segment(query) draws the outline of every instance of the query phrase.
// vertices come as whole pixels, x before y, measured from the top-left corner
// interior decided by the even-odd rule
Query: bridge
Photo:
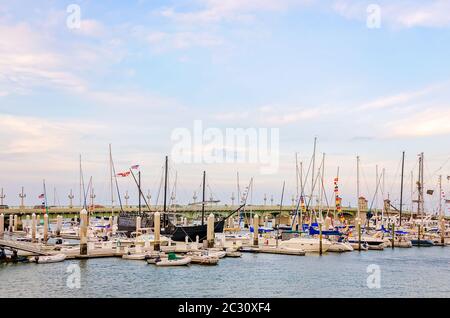
[[[247,205],[244,212],[251,213],[256,213],[260,215],[276,215],[280,213],[287,216],[297,208],[291,205],[284,206],[260,205]],[[201,212],[201,205],[173,205],[167,208],[169,212],[178,214],[190,218],[197,217]],[[17,215],[20,217],[33,214],[42,215],[47,211],[43,209],[38,209],[31,207],[12,207],[14,208],[2,209],[0,210],[5,216],[5,222],[7,222],[7,216],[12,215]],[[58,215],[65,217],[77,217],[83,207],[49,207],[47,210],[50,217]],[[225,216],[235,211],[239,207],[228,205],[212,205],[205,206],[205,213],[208,214],[212,213],[216,215]],[[95,206],[97,207],[88,209],[93,216],[103,216],[118,215],[120,211],[120,207],[102,206]],[[342,207],[342,213],[353,218],[358,210],[354,207]],[[151,206],[150,210],[146,207],[142,207],[142,211],[149,212],[163,211],[163,206]],[[138,211],[138,206],[128,206],[123,208],[123,210],[130,213]],[[384,213],[390,215],[397,215],[398,211],[393,210]],[[381,213],[381,209],[371,209],[372,214]],[[403,216],[408,217],[412,214],[408,211],[403,211]],[[315,207],[308,210],[318,211],[320,207]],[[330,213],[334,214],[334,209],[329,209]],[[324,212],[329,211],[324,208]],[[415,212],[412,216],[416,216]]]

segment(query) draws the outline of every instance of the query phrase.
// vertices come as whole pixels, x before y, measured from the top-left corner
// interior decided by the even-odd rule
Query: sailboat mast
[[[82,174],[81,153],[79,156],[79,205],[81,208],[82,204],[82,186]]]
[[[166,156],[165,159],[165,173],[164,190],[164,199],[163,208],[163,212],[166,212],[167,210],[167,195],[168,177],[168,156]]]
[[[110,186],[111,204],[111,209],[112,215],[114,212],[114,197],[113,178],[113,170],[112,157],[112,153],[111,144],[109,144],[109,157],[110,175]]]
[[[299,175],[298,158],[298,154],[296,151],[295,155],[295,159],[296,173],[296,190],[297,200],[299,197]]]
[[[139,211],[139,215],[141,215],[142,210],[141,203],[141,172],[139,169],[138,174],[138,193],[139,191],[138,198],[138,202],[139,206],[138,211]]]
[[[314,140],[313,156],[312,161],[312,168],[311,185],[311,202],[313,202],[314,187],[315,171],[315,159],[316,151],[317,137],[315,137]]]
[[[206,185],[206,171],[203,171],[203,175],[202,196],[202,225],[204,225],[205,207],[205,202],[206,188],[205,183]]]
[[[359,202],[360,194],[360,171],[359,173],[360,165],[360,159],[358,155],[357,157],[357,216],[356,220],[355,220],[357,224],[360,222],[360,206]]]
[[[404,177],[404,167],[405,155],[405,151],[403,151],[402,156],[402,164],[401,179],[401,183],[400,200],[400,207],[399,212],[400,218],[399,223],[400,227],[402,224],[402,220],[403,202],[403,195]]]

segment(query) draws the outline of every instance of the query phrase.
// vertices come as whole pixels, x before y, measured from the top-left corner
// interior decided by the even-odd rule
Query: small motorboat
[[[231,248],[230,248],[226,250],[226,257],[238,258],[242,256],[242,253],[235,249]]]
[[[32,261],[33,261],[39,264],[55,263],[64,261],[66,259],[66,255],[64,254],[55,254],[57,255],[43,256],[36,256],[32,257]]]
[[[211,256],[216,257],[220,259],[225,257],[227,254],[227,252],[223,251],[210,251],[212,250],[208,251],[208,255]]]
[[[125,254],[121,257],[124,259],[131,260],[146,260],[144,259],[149,258],[149,256],[148,254]]]
[[[332,245],[328,248],[328,252],[338,252],[338,253],[354,251],[354,249],[350,243],[342,242],[332,242]]]
[[[359,248],[362,250],[360,251],[367,251],[369,250],[369,246],[367,242],[362,241],[361,243],[361,247],[360,248],[358,242],[349,242],[354,251],[359,251]]]
[[[434,244],[432,240],[423,239],[417,240],[419,239],[413,239],[412,241],[411,239],[412,246],[421,247],[429,247],[434,246]]]
[[[190,264],[192,260],[191,257],[178,257],[173,253],[169,253],[167,259],[162,259],[160,258],[155,260],[156,262],[155,264],[158,266],[184,266]]]
[[[195,264],[204,265],[217,265],[219,261],[219,259],[218,257],[205,254],[203,254],[191,252],[191,253],[186,254],[191,258],[191,263]]]

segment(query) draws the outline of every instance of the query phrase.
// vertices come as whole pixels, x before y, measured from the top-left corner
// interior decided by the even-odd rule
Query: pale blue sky
[[[191,128],[195,119],[201,119],[206,127],[280,128],[280,169],[277,175],[259,175],[259,165],[217,164],[174,165],[179,174],[178,201],[187,201],[200,182],[203,168],[209,172],[211,186],[219,198],[228,203],[232,191],[236,191],[235,173],[240,170],[242,183],[255,176],[254,201],[261,201],[264,193],[278,198],[283,178],[288,182],[288,198],[295,192],[294,152],[299,152],[301,160],[307,161],[311,153],[313,136],[319,137],[319,152],[327,152],[327,179],[330,189],[337,166],[341,167],[343,202],[355,202],[355,156],[360,154],[365,177],[362,194],[373,197],[375,165],[387,169],[387,178],[393,198],[398,196],[398,163],[403,149],[407,152],[407,175],[415,167],[417,154],[424,150],[427,162],[427,177],[430,187],[436,187],[437,174],[450,175],[449,155],[450,117],[450,5],[449,1],[263,0],[111,1],[2,1],[0,5],[0,150],[0,185],[8,193],[7,203],[17,205],[19,187],[25,184],[30,204],[36,204],[42,181],[45,177],[49,187],[57,186],[61,203],[66,202],[66,194],[70,188],[77,189],[77,159],[80,152],[85,159],[86,175],[93,175],[99,200],[106,203],[108,196],[107,147],[111,141],[119,170],[135,163],[142,165],[146,186],[156,195],[163,156],[174,146],[170,138],[173,129],[181,127]],[[81,29],[69,29],[66,24],[68,4],[78,4],[81,9]],[[381,28],[367,28],[367,5],[377,3],[381,10]],[[135,192],[130,182],[122,181],[122,189]]]

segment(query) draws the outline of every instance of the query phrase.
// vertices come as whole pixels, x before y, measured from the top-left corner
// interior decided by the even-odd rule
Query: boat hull
[[[187,235],[190,241],[196,241],[197,235],[200,243],[207,238],[207,226],[205,223],[204,225],[190,226],[179,226],[175,227],[172,233],[170,233],[172,240],[181,242],[185,241]],[[224,228],[224,221],[223,220],[214,223],[214,233],[222,233]]]

